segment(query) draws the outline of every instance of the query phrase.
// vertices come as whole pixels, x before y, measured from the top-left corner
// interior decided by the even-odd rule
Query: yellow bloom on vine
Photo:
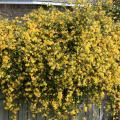
[[[8,57],[10,56],[5,55],[7,56],[3,56],[3,63],[6,64],[8,63],[10,58]]]

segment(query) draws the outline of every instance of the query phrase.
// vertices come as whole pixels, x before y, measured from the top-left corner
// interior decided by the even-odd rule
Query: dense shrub
[[[66,10],[62,12],[54,8],[52,10],[46,11],[41,8],[27,15],[22,18],[17,18],[11,22],[7,21],[1,21],[0,26],[0,83],[1,91],[4,97],[5,107],[15,115],[19,110],[21,104],[18,101],[22,99],[25,103],[29,104],[29,107],[33,115],[37,113],[42,113],[43,117],[54,119],[68,119],[68,116],[74,116],[80,111],[78,105],[84,101],[84,110],[87,111],[90,107],[92,103],[96,104],[100,107],[103,100],[107,99],[106,110],[112,108],[114,116],[114,112],[118,112],[120,108],[120,96],[119,92],[120,78],[120,41],[119,37],[120,31],[119,26],[119,22],[114,23],[111,17],[106,15],[106,13],[101,6],[94,7],[89,5],[87,5],[82,8],[76,7],[72,9],[74,11]],[[48,114],[51,113],[51,116]],[[14,115],[14,119],[16,119]]]

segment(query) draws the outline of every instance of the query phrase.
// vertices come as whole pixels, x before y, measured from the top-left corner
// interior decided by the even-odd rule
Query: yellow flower
[[[24,80],[24,77],[20,76],[19,75],[18,80],[22,81],[20,80]]]
[[[58,106],[58,103],[56,101],[52,101],[52,105],[55,110],[57,110]]]
[[[40,97],[41,95],[41,94],[38,88],[36,88],[34,92],[34,94],[36,97]]]
[[[84,112],[87,112],[87,108],[88,107],[84,106]]]
[[[7,56],[3,56],[3,63],[7,64],[8,63],[10,58],[6,55]]]
[[[75,115],[76,113],[75,109],[74,111],[73,109],[70,113],[72,114],[70,115]]]
[[[61,100],[63,96],[62,93],[62,91],[59,91],[58,94],[58,99]]]
[[[45,40],[44,43],[46,45],[53,45],[55,43],[53,41]]]

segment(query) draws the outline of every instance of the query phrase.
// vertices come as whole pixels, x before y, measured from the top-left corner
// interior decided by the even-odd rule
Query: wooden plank
[[[85,113],[83,109],[84,105],[84,103],[80,105],[79,106],[80,111],[76,119],[81,120],[83,120],[84,116],[85,118]]]
[[[3,100],[0,100],[0,120],[9,120],[9,115],[8,110],[7,112],[4,108]]]
[[[9,117],[9,112],[8,111],[4,109],[3,114],[3,120],[10,120]]]
[[[102,106],[99,110],[99,120],[103,120],[103,108]]]
[[[46,120],[44,119],[43,119],[40,113],[36,115],[36,120]]]
[[[22,106],[20,106],[20,109],[18,113],[18,120],[22,120],[23,119],[22,115],[23,117],[22,112]]]
[[[4,112],[3,106],[3,102],[4,101],[0,100],[0,120],[3,120]]]
[[[18,114],[18,120],[27,120],[27,105],[26,104],[22,104],[20,110]]]
[[[36,120],[36,115],[35,118],[32,118],[32,114],[30,110],[29,109],[28,105],[27,108],[27,119],[30,120]]]
[[[87,111],[88,116],[88,120],[93,120],[93,113],[92,108],[93,107],[89,108],[88,113]]]

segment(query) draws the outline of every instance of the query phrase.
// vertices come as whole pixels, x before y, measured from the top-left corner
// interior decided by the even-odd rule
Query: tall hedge
[[[113,119],[117,120],[117,114],[120,109],[120,41],[119,34],[120,36],[119,22],[114,23],[111,16],[107,16],[106,12],[103,10],[102,6],[92,6],[87,4],[82,8],[79,6],[73,7],[73,11],[66,9],[62,12],[57,9],[53,8],[47,11],[42,8],[40,8],[25,16],[21,18],[17,18],[12,21],[0,21],[0,90],[4,97],[5,108],[11,112],[12,112],[13,116],[12,120],[16,120],[16,115],[20,108],[21,104],[20,100],[21,100],[28,104],[33,116],[38,113],[42,113],[43,117],[54,120],[57,119],[64,119],[68,120],[68,117],[76,115],[80,112],[79,105],[84,102],[84,110],[86,111],[90,108],[93,103],[100,107],[103,101],[107,99],[106,110],[112,109]]]

